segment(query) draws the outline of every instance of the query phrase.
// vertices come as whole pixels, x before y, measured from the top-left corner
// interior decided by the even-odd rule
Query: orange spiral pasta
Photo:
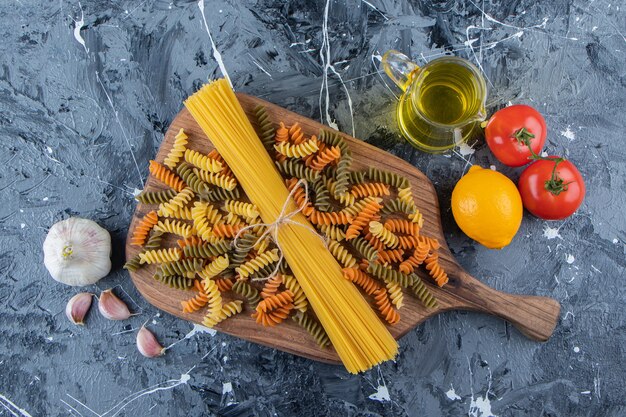
[[[136,246],[143,246],[145,243],[149,234],[153,227],[157,224],[158,220],[158,216],[156,211],[149,211],[141,220],[137,226],[136,226],[130,241],[131,245]]]
[[[377,290],[381,288],[380,284],[370,276],[366,273],[358,268],[345,268],[342,270],[345,278],[354,283],[360,287],[369,295],[374,294]]]
[[[155,161],[151,159],[150,163],[149,168],[150,173],[158,180],[168,186],[172,188],[178,192],[182,191],[186,186],[182,179],[173,172],[166,167]]]
[[[377,257],[376,262],[384,264],[388,263],[399,262],[403,261],[404,249],[390,249],[388,250],[379,250],[377,253]]]
[[[301,127],[297,121],[296,123],[289,128],[288,132],[289,136],[289,140],[295,145],[298,145],[305,141],[305,137]]]
[[[194,286],[198,293],[195,297],[181,302],[183,313],[191,313],[199,310],[204,307],[208,304],[209,299],[203,288],[201,283],[197,279],[194,283]]]
[[[197,246],[203,243],[202,239],[200,237],[196,236],[191,236],[186,238],[177,240],[177,246],[181,249],[182,249],[187,246]]]
[[[334,146],[332,147],[328,147],[323,150],[319,151],[314,157],[309,160],[305,160],[306,165],[316,171],[322,171],[327,165],[341,157],[341,152],[340,148]]]
[[[353,220],[346,232],[346,240],[350,240],[356,238],[361,232],[365,226],[369,224],[373,217],[379,212],[382,207],[382,199],[375,197],[367,197],[368,201],[367,202],[357,216]]]
[[[350,193],[354,196],[358,198],[371,197],[379,197],[386,196],[390,195],[389,186],[383,183],[363,183],[352,186]]]
[[[349,224],[352,219],[352,217],[347,214],[343,212],[323,212],[313,209],[308,217],[311,222],[316,225],[340,225]]]
[[[234,238],[242,227],[241,225],[216,224],[212,229],[212,232],[215,237],[222,238]]]
[[[279,127],[276,131],[275,138],[276,143],[285,142],[289,140],[289,131],[285,126],[283,122],[280,122]]]
[[[426,258],[424,262],[428,271],[430,275],[435,281],[439,287],[443,287],[447,283],[449,279],[447,274],[441,266],[438,261],[439,257],[437,253],[431,253]]]
[[[257,312],[267,312],[284,306],[290,303],[293,303],[293,294],[290,290],[286,290],[279,293],[268,297],[260,301],[256,308]]]
[[[405,274],[413,273],[415,267],[416,268],[422,264],[428,255],[431,249],[428,243],[423,242],[419,242],[415,248],[412,255],[410,256],[404,261],[399,265],[399,271]]]
[[[381,315],[389,324],[394,325],[398,323],[400,319],[400,315],[393,307],[391,303],[386,288],[381,288],[374,293],[376,305]]]
[[[408,235],[410,236],[398,235],[398,246],[401,248],[406,250],[411,249],[416,247],[418,243],[418,239],[414,236]]]
[[[389,219],[384,222],[384,227],[392,232],[397,233],[402,233],[413,236],[419,236],[420,228],[418,224],[408,221],[405,219]]]
[[[266,282],[261,292],[261,298],[265,299],[277,294],[279,288],[283,281],[282,275],[277,275],[267,281]]]
[[[231,290],[234,284],[234,280],[232,278],[228,277],[229,278],[219,278],[215,280],[215,282],[220,292],[227,292]]]
[[[433,250],[438,250],[441,246],[438,240],[427,236],[422,235],[420,236],[419,237],[419,241],[426,244]]]
[[[274,310],[270,312],[256,311],[252,315],[256,322],[266,327],[271,327],[275,326],[285,320],[289,315],[294,306],[292,302],[285,305]]]

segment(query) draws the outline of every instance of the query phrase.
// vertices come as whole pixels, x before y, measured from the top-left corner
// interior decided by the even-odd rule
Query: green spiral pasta
[[[428,308],[433,308],[437,306],[437,300],[423,282],[420,277],[414,274],[410,274],[413,278],[413,282],[411,286],[411,289],[415,296],[421,300],[424,305]]]
[[[335,192],[335,197],[339,199],[339,196],[348,192],[348,187],[350,183],[350,166],[352,162],[352,156],[345,154],[337,164],[337,170]]]
[[[399,212],[404,213],[410,215],[414,214],[416,210],[415,206],[411,204],[396,198],[397,199],[390,200],[385,203],[381,212],[383,214],[391,214]]]
[[[183,180],[192,190],[198,194],[206,194],[210,192],[210,188],[208,184],[201,180],[198,176],[194,171],[194,167],[190,164],[186,162],[180,162],[176,168],[176,171]]]
[[[237,280],[233,286],[232,289],[235,293],[247,299],[248,303],[255,309],[260,299],[259,291],[247,282],[242,280]]]
[[[366,173],[363,171],[353,171],[349,173],[350,177],[350,182],[353,184],[360,184],[365,182],[367,178],[366,177]]]
[[[246,233],[238,238],[236,244],[232,253],[230,254],[231,260],[229,268],[233,270],[238,267],[245,262],[246,258],[257,240],[258,240],[258,236],[253,233]]]
[[[397,188],[406,188],[410,186],[408,179],[398,174],[387,171],[382,170],[374,167],[370,167],[367,172],[367,176],[371,182],[381,182]]]
[[[198,245],[188,245],[183,248],[183,253],[185,257],[190,258],[210,258],[219,256],[228,253],[231,249],[231,240],[223,240],[210,243],[205,243]]]
[[[263,105],[257,105],[253,110],[255,115],[256,121],[256,127],[257,133],[263,145],[268,152],[272,150],[274,143],[275,129],[273,124],[266,109]]]
[[[300,312],[299,312],[291,317],[295,322],[306,330],[313,337],[317,344],[321,347],[327,347],[330,345],[330,341],[325,331],[321,325],[307,314]]]
[[[178,275],[174,275],[166,276],[158,274],[153,275],[156,280],[170,287],[182,290],[186,290],[192,288],[194,285],[194,279],[188,278]]]
[[[364,238],[359,236],[351,241],[352,245],[357,251],[360,255],[371,262],[373,262],[377,257],[377,250],[371,246],[369,242]]]
[[[195,274],[197,272],[201,271],[204,263],[202,259],[197,259],[185,259],[173,262],[166,263],[162,263],[157,273],[162,276],[182,275],[188,277],[191,273]]]
[[[234,190],[229,191],[223,188],[218,187],[214,187],[212,190],[205,194],[200,194],[199,196],[201,201],[208,202],[214,202],[222,200],[235,199],[240,199],[240,190],[238,187],[233,189]]]
[[[330,192],[326,186],[324,179],[325,178],[321,178],[311,184],[315,195],[314,201],[314,205],[317,210],[326,212],[330,211],[331,207],[330,198]]]
[[[158,191],[143,191],[135,197],[138,201],[144,204],[159,204],[164,203],[170,200],[176,196],[177,192],[171,188],[166,190]]]
[[[317,180],[320,176],[320,172],[311,169],[307,167],[300,161],[296,159],[291,159],[289,158],[281,162],[275,161],[275,164],[281,174],[288,177],[294,177],[300,179],[304,179],[311,183]]]
[[[417,276],[413,274],[409,275],[404,274],[390,267],[370,262],[367,270],[369,273],[386,282],[394,282],[400,285],[405,288],[413,284]]]

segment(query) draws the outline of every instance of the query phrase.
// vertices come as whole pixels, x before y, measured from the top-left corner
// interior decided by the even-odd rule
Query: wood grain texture
[[[433,284],[424,271],[418,272],[440,303],[436,309],[426,309],[416,298],[409,294],[405,295],[405,306],[400,310],[401,322],[388,328],[396,340],[428,318],[441,312],[455,309],[476,311],[495,315],[509,321],[528,337],[543,342],[550,337],[557,323],[560,307],[556,300],[544,297],[513,295],[497,291],[481,283],[465,271],[455,260],[446,244],[439,215],[439,206],[434,186],[423,173],[405,161],[342,133],[354,156],[353,170],[360,170],[373,166],[400,174],[409,179],[417,205],[424,217],[423,233],[438,239],[443,244],[439,251],[441,264],[448,273],[450,281],[443,289]],[[255,323],[248,310],[215,326],[219,331],[257,343],[316,360],[332,363],[340,363],[334,349],[322,349],[317,346],[309,334],[290,320],[274,328],[265,328]],[[152,304],[165,312],[201,324],[203,316],[201,312],[182,314],[180,302],[191,297],[192,293],[167,287],[153,278],[154,266],[147,266],[130,275],[139,292]],[[189,148],[208,153],[214,147],[185,108],[172,121],[155,159],[162,163],[173,143],[176,134],[182,127],[189,136]],[[238,93],[238,98],[248,115],[254,120],[252,109],[259,104],[264,104],[274,123],[282,121],[289,125],[298,122],[306,135],[318,134],[319,130],[329,128],[321,124],[258,98]],[[138,204],[129,228],[129,237],[139,219],[157,206]],[[147,190],[159,190],[165,188],[150,175],[146,184]],[[129,244],[127,238],[126,253],[127,259],[137,254],[140,249]]]

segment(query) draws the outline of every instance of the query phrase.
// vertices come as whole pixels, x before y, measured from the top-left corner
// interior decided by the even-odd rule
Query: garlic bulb
[[[71,217],[53,225],[50,229],[43,244],[44,258],[44,263],[50,274],[55,280],[71,286],[83,286],[95,283],[108,274],[111,268],[110,256],[111,252],[111,239],[109,233],[94,222],[86,219]]]

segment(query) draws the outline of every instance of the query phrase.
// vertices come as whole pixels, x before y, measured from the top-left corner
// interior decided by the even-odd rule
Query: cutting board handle
[[[560,313],[560,305],[557,300],[546,297],[508,294],[496,290],[485,285],[461,269],[457,272],[458,296],[465,301],[464,309],[485,312],[500,317],[510,322],[522,333],[531,339],[539,341],[546,341],[552,334],[558,321]]]

